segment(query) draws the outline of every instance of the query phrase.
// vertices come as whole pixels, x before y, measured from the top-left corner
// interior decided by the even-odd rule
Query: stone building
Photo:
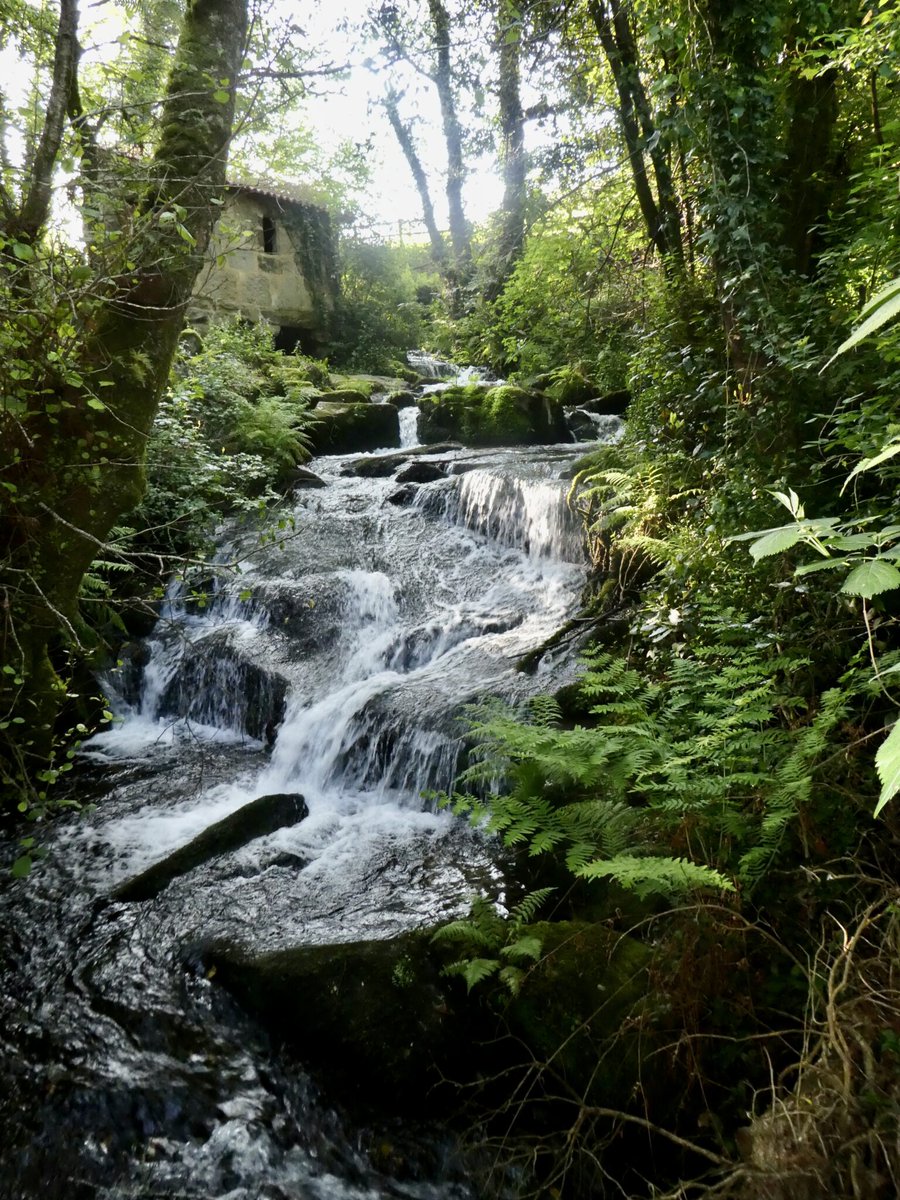
[[[228,185],[225,202],[213,236],[209,266],[198,279],[190,319],[195,325],[217,315],[239,315],[252,322],[263,318],[276,328],[276,346],[290,352],[298,342],[305,352],[317,353],[328,342],[338,290],[337,256],[329,213],[306,196],[302,189],[270,184],[235,182]]]

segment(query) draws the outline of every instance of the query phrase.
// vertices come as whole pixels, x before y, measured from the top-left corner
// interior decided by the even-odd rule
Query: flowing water
[[[0,1197],[302,1198],[462,1198],[473,1194],[433,1144],[428,1167],[402,1180],[373,1168],[352,1131],[297,1066],[286,1066],[262,1033],[200,968],[203,947],[221,939],[255,951],[383,938],[462,914],[475,893],[503,888],[490,843],[421,798],[426,789],[450,787],[461,755],[461,709],[485,693],[517,700],[559,686],[574,670],[566,655],[545,655],[534,675],[517,670],[516,661],[554,633],[576,610],[584,574],[579,534],[565,505],[566,475],[581,446],[431,454],[443,474],[420,486],[353,474],[353,457],[322,458],[313,464],[328,486],[299,494],[283,513],[276,536],[238,527],[222,531],[219,566],[200,587],[172,586],[156,628],[136,660],[106,681],[119,719],[86,745],[78,788],[96,802],[93,812],[58,823],[49,841],[49,858],[27,879],[11,883],[0,900],[3,950]],[[111,902],[110,889],[255,797],[278,792],[302,792],[310,816],[176,879],[152,902]],[[404,444],[415,444],[414,409],[404,411]]]

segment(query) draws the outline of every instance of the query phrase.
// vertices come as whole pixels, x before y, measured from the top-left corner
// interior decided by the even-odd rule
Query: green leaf
[[[500,952],[503,956],[514,959],[530,959],[536,961],[540,958],[542,947],[542,942],[540,938],[530,935],[525,935],[506,946],[502,947]]]
[[[25,854],[16,859],[12,865],[10,872],[14,878],[23,878],[29,875],[32,867],[32,859],[31,855]]]
[[[105,411],[107,407],[103,401],[96,397],[91,396],[87,398],[86,404],[91,408],[98,411]]]
[[[797,544],[803,538],[803,530],[796,525],[781,527],[766,535],[751,545],[750,552],[754,561],[783,552]]]
[[[831,570],[839,568],[846,568],[848,565],[848,560],[841,558],[831,558],[800,565],[795,571],[795,576],[800,577],[816,572],[826,570]]]
[[[870,458],[866,458],[860,461],[847,477],[841,489],[841,495],[854,477],[879,465],[900,453],[900,441],[890,444],[882,449],[878,454]]]
[[[875,762],[879,778],[883,784],[878,802],[873,814],[877,817],[886,804],[900,789],[900,720],[893,727],[890,733],[877,752]]]
[[[467,985],[467,989],[470,993],[474,986],[494,973],[500,965],[497,959],[485,959],[478,958],[467,961],[463,973]]]
[[[867,305],[863,312],[869,314],[862,322],[838,348],[827,366],[837,357],[852,348],[894,318],[900,313],[900,279],[895,279]]]
[[[35,255],[33,247],[25,243],[15,242],[12,247],[13,253],[15,257],[23,261],[29,261],[34,259]]]
[[[224,89],[218,89],[213,93],[212,97],[215,102],[223,105],[228,103],[230,99],[230,93]]]
[[[900,570],[882,559],[871,559],[857,566],[850,574],[841,589],[842,593],[868,599],[884,592],[900,588]]]

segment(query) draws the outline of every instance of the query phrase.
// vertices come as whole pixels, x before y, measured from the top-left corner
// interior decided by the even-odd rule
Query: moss
[[[424,396],[420,403],[421,410],[420,435],[424,441],[458,439],[469,445],[480,446],[536,444],[558,441],[566,436],[562,409],[556,402],[524,389],[509,385],[486,389],[477,385],[456,386]]]
[[[316,422],[310,431],[310,438],[314,454],[345,454],[398,446],[400,442],[398,410],[389,404],[353,403],[337,402],[330,397],[318,403],[314,413]]]

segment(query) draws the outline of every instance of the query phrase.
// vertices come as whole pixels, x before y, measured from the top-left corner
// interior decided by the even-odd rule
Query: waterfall
[[[410,406],[400,410],[399,414],[400,436],[400,448],[409,448],[419,445],[417,426],[420,410],[418,406]]]
[[[213,982],[189,968],[210,942],[235,944],[253,953],[390,938],[464,914],[472,894],[501,887],[492,844],[423,797],[425,791],[450,788],[465,750],[465,706],[489,693],[515,702],[572,680],[575,663],[562,652],[547,656],[534,675],[516,667],[577,611],[585,575],[578,528],[564,502],[575,447],[447,451],[429,458],[439,469],[402,501],[393,477],[359,478],[341,456],[316,460],[325,488],[298,493],[284,513],[281,542],[234,522],[225,532],[210,583],[171,585],[157,626],[134,660],[144,664],[110,680],[117,722],[83,747],[98,794],[94,814],[56,824],[47,862],[18,888],[8,927],[21,931],[15,986],[0,995],[0,1027],[32,1030],[0,1066],[0,1090],[33,1076],[46,1146],[34,1148],[30,1129],[6,1153],[7,1173],[72,1154],[59,1180],[99,1179],[96,1195],[115,1200],[149,1194],[195,1200],[245,1200],[265,1194],[327,1200],[474,1200],[470,1186],[440,1176],[408,1183],[386,1178],[366,1162],[355,1133],[277,1062],[252,1025],[221,998]],[[112,889],[257,797],[302,792],[309,815],[175,878],[151,903],[110,903]],[[404,427],[414,437],[414,409]]]

